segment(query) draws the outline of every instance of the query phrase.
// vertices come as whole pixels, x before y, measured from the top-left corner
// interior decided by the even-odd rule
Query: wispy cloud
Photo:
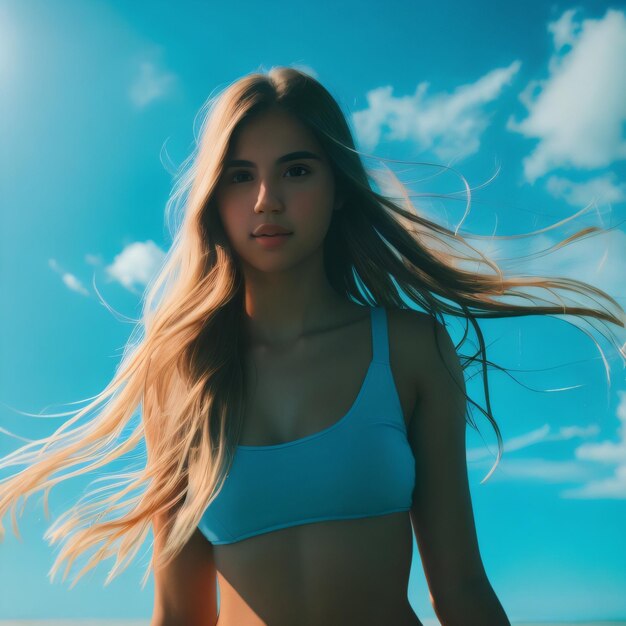
[[[503,442],[503,452],[511,452],[523,449],[541,443],[552,441],[562,441],[577,438],[588,438],[594,436],[599,432],[599,428],[596,424],[592,424],[586,427],[572,426],[567,426],[559,428],[556,432],[552,432],[551,427],[548,423],[539,428],[523,434],[511,438]],[[485,448],[481,447],[467,450],[467,462],[475,462],[485,458],[492,458],[494,454]]]
[[[89,254],[89,253],[85,255],[85,260],[88,264],[96,266],[100,266],[103,264],[103,260],[101,256],[102,255]]]
[[[626,499],[626,464],[622,463],[615,467],[613,475],[603,479],[599,479],[590,481],[581,487],[565,490],[560,494],[563,498],[575,499]]]
[[[616,203],[626,201],[626,184],[617,182],[615,172],[609,172],[605,174],[588,180],[584,182],[575,182],[563,177],[553,175],[546,180],[546,189],[553,197],[562,198],[571,205],[581,208],[594,203]]]
[[[110,280],[117,281],[125,288],[134,293],[138,293],[135,285],[146,286],[162,263],[165,255],[164,251],[152,241],[143,242],[134,242],[126,246],[114,259],[113,263],[105,267],[105,272]]]
[[[617,441],[603,441],[595,443],[589,442],[578,447],[575,451],[576,458],[586,461],[592,461],[601,465],[612,467],[613,475],[604,478],[590,481],[581,487],[568,490],[562,493],[562,497],[573,498],[607,498],[626,499],[626,391],[619,391],[620,400],[617,410],[617,417],[620,422],[617,432]]]
[[[368,109],[353,113],[353,124],[363,149],[371,150],[382,140],[413,140],[420,150],[430,150],[443,160],[459,159],[475,153],[479,150],[481,136],[491,120],[485,106],[496,100],[502,92],[513,80],[522,65],[519,61],[514,61],[507,67],[493,69],[475,82],[459,86],[451,93],[426,94],[431,84],[425,81],[417,85],[414,95],[396,97],[392,95],[393,87],[389,85],[374,89],[367,93]]]
[[[501,459],[494,474],[490,477],[489,481],[498,480],[502,481],[509,480],[533,480],[550,483],[581,482],[589,479],[589,470],[580,463],[573,460],[552,460],[541,458],[508,458]],[[486,464],[480,464],[481,469],[486,467]],[[491,466],[492,462],[487,465]]]
[[[549,62],[547,79],[530,81],[519,97],[528,110],[528,117],[517,124],[511,116],[506,124],[508,129],[539,140],[533,151],[523,162],[525,178],[531,183],[557,167],[571,167],[585,170],[609,166],[615,161],[626,158],[626,142],[624,136],[624,124],[626,120],[626,73],[623,68],[626,55],[626,16],[618,10],[608,10],[603,18],[579,21],[576,17],[577,9],[570,9],[547,27],[553,38],[553,54]]]
[[[143,108],[155,100],[161,99],[168,95],[176,84],[177,78],[175,74],[167,72],[158,66],[154,62],[143,60],[138,65],[135,78],[130,87],[129,94],[132,103],[138,108]]]
[[[509,458],[506,454],[489,480],[535,480],[554,483],[575,482],[580,485],[562,491],[559,496],[570,499],[626,499],[626,391],[618,391],[620,400],[616,411],[619,422],[616,441],[605,440],[597,442],[584,442],[574,448],[574,459],[554,460],[534,457],[518,458]],[[549,424],[506,441],[503,443],[504,452],[510,452],[550,441],[560,441],[575,438],[587,439],[598,434],[599,428],[595,423],[586,427],[573,426],[563,427],[552,434]],[[467,458],[469,463],[473,463],[473,468],[483,470],[487,465],[487,456],[491,465],[494,453],[482,448],[468,450]],[[607,468],[612,474],[598,477],[599,472],[606,474]]]
[[[49,267],[58,274],[59,274],[63,283],[71,290],[84,296],[89,296],[89,292],[77,276],[62,269],[58,262],[52,257],[48,262]]]
[[[157,271],[164,259],[165,252],[152,241],[134,242],[128,245],[116,256],[111,264],[105,266],[101,255],[85,254],[85,262],[92,266],[103,267],[107,280],[117,282],[130,292],[140,296],[140,292],[135,286],[145,287]],[[61,276],[62,281],[69,289],[85,296],[90,296],[89,292],[77,276],[63,269],[55,259],[51,258],[48,262],[50,268]]]

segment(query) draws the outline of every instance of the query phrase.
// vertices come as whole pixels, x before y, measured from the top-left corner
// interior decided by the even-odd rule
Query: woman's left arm
[[[465,437],[466,426],[465,417],[466,403],[464,378],[460,360],[445,326],[424,314],[412,312],[404,326],[410,335],[404,345],[418,375],[418,400],[410,421],[408,436],[415,459],[415,486],[410,514],[434,610],[443,626],[510,626],[510,622],[489,581],[483,565],[479,549],[468,482]]]

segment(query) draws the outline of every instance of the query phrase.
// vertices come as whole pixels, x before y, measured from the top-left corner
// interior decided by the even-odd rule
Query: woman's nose
[[[266,182],[262,182],[259,188],[259,192],[257,197],[257,201],[255,205],[255,212],[264,211],[275,211],[282,210],[283,204],[273,187]]]

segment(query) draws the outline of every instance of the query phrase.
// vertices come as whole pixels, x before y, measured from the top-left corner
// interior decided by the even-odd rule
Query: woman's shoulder
[[[386,308],[390,336],[393,335],[394,343],[397,344],[399,352],[402,354],[406,353],[410,354],[419,351],[421,352],[429,342],[434,333],[434,326],[436,321],[433,317],[426,313],[412,309]]]
[[[443,336],[449,338],[449,334],[445,325],[438,320],[431,314],[413,309],[387,308],[386,310],[390,327],[393,326],[397,335],[399,336],[403,343],[408,343],[415,346],[415,340],[420,345],[429,344],[435,341],[436,336],[438,340]]]
[[[446,365],[457,371],[459,367],[459,359],[453,342],[445,326],[430,314],[412,309],[389,308],[387,312],[389,327],[390,343],[402,367],[407,371],[413,373],[412,380],[420,389],[432,382],[432,375],[439,370],[439,365]]]
[[[393,319],[397,326],[399,326],[402,332],[406,333],[417,332],[423,332],[426,326],[432,327],[435,319],[427,313],[413,309],[407,308],[386,308],[387,316]]]

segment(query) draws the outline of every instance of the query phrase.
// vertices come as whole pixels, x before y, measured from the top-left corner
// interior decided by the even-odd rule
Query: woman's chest
[[[337,423],[349,412],[367,383],[374,353],[370,326],[367,318],[334,336],[317,339],[283,354],[272,354],[266,351],[255,351],[246,358],[245,406],[240,444],[247,446],[269,446],[293,441],[324,430]],[[382,392],[391,395],[396,392],[402,408],[402,416],[407,427],[416,401],[415,373],[405,355],[407,351],[402,349],[402,330],[395,322],[395,316],[388,314],[388,333],[383,339],[388,342],[388,365],[391,384]]]

